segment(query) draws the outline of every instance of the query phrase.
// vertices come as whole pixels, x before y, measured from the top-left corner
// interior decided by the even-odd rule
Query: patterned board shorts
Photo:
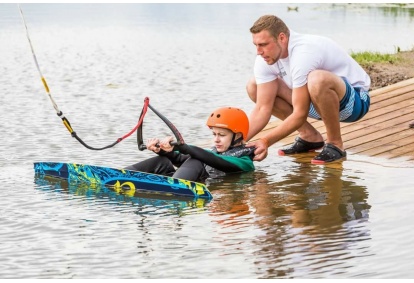
[[[339,117],[341,122],[353,122],[357,121],[363,117],[368,111],[370,106],[370,99],[368,91],[364,91],[359,88],[353,88],[343,77],[346,87],[346,91],[345,95],[340,102],[340,115]],[[311,103],[309,112],[308,117],[315,118],[313,119],[321,120],[321,119],[315,108],[313,104]]]

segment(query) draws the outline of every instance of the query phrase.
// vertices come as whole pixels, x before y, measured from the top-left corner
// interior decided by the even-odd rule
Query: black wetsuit
[[[206,150],[196,146],[184,144],[176,146],[172,152],[166,152],[162,150],[156,156],[127,167],[125,169],[163,175],[193,181],[203,182],[210,176],[220,176],[229,173],[245,172],[254,170],[255,168],[253,163],[254,151],[255,148],[247,147],[243,145],[232,148],[222,153],[218,153],[215,149],[211,150]]]

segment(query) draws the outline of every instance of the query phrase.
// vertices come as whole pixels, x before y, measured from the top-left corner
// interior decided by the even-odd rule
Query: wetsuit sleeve
[[[244,171],[250,171],[252,166],[243,166],[245,159],[236,157],[231,157],[225,156],[226,158],[220,156],[214,153],[198,147],[184,144],[174,147],[182,153],[190,155],[193,158],[197,159],[210,166],[226,173],[232,173]],[[239,161],[240,162],[230,162],[231,159]],[[246,156],[249,161],[251,160]]]
[[[187,154],[183,154],[177,151],[165,152],[167,151],[161,150],[158,154],[158,155],[167,157],[172,163],[174,166],[179,167],[191,156]]]

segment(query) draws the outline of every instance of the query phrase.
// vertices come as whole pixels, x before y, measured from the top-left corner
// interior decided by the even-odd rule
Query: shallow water
[[[411,220],[414,182],[414,166],[401,160],[386,160],[351,154],[340,166],[314,166],[297,158],[276,156],[277,145],[271,147],[271,153],[265,161],[256,164],[257,172],[208,181],[208,185],[215,198],[209,202],[141,195],[129,197],[111,191],[34,179],[33,161],[75,162],[115,167],[122,167],[151,156],[149,152],[137,150],[135,135],[108,150],[91,152],[72,138],[57,116],[39,78],[16,4],[0,4],[0,91],[1,166],[0,215],[0,278],[413,278],[414,247],[410,244],[414,228]],[[266,13],[276,13],[296,30],[331,36],[348,50],[393,52],[396,46],[412,49],[413,9],[371,6],[299,4],[299,11],[288,11],[286,4],[134,5],[40,5],[22,4],[23,10],[41,70],[49,85],[52,96],[79,136],[92,147],[107,146],[132,129],[137,122],[145,97],[179,129],[188,143],[203,144],[211,135],[204,122],[211,110],[222,105],[235,105],[250,111],[253,106],[245,94],[244,85],[251,75],[255,52],[248,30],[255,19]],[[145,119],[144,137],[171,134],[165,124],[149,111]]]

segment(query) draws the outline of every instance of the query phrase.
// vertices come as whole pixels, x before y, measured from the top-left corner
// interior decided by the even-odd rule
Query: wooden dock
[[[341,131],[344,145],[348,155],[362,155],[402,160],[406,161],[410,163],[414,163],[414,128],[409,128],[409,123],[414,121],[414,78],[385,87],[370,92],[371,100],[371,105],[369,111],[364,118],[357,122],[351,123],[341,123]],[[283,147],[292,143],[298,132],[294,133],[271,146],[276,147]],[[308,120],[326,139],[326,131],[323,122],[309,118]],[[280,124],[280,120],[274,120],[269,123],[253,140],[257,139],[266,134],[266,132]]]

